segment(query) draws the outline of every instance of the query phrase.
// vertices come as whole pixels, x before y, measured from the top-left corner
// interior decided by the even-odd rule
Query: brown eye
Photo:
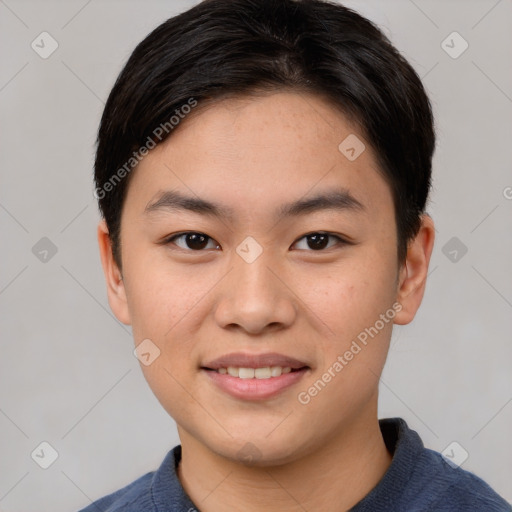
[[[219,248],[219,244],[215,242],[212,238],[202,233],[194,232],[188,232],[172,236],[171,238],[167,239],[166,243],[172,243],[183,249],[186,249],[194,251],[200,251],[206,248]],[[214,246],[207,247],[210,241]],[[180,241],[180,243],[176,242]]]
[[[312,234],[314,235],[310,235],[306,236],[308,245],[311,249],[316,250],[324,249],[328,244],[329,239],[329,235],[323,234]]]
[[[329,248],[337,244],[343,245],[347,242],[338,236],[330,233],[319,232],[315,232],[304,236],[293,245],[298,245],[304,240],[302,247],[298,247],[298,249],[303,250],[307,250],[320,251],[324,249]],[[330,243],[330,239],[335,241],[334,243]]]

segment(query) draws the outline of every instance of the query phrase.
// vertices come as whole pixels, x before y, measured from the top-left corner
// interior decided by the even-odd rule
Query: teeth
[[[277,377],[281,375],[282,373],[282,367],[274,366],[272,367],[271,368],[271,376],[273,377]]]
[[[278,377],[284,374],[291,372],[291,367],[271,366],[273,367],[263,367],[254,369],[254,368],[235,367],[219,368],[217,372],[224,375],[225,374],[243,379],[250,379],[254,378],[259,379],[268,379],[274,377]]]
[[[255,378],[260,379],[267,379],[271,377],[271,371],[270,367],[266,367],[262,368],[259,368],[255,369],[254,374]]]
[[[239,372],[239,378],[244,379],[250,379],[254,378],[255,374],[255,370],[251,368],[239,368],[238,374]]]
[[[227,373],[232,376],[234,377],[238,377],[239,375],[239,369],[235,367],[228,367],[227,369]]]

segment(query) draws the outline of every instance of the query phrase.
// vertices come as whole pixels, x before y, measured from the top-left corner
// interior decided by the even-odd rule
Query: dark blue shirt
[[[512,507],[482,480],[473,474],[449,463],[441,454],[425,448],[418,434],[409,428],[404,420],[397,418],[380,420],[380,426],[387,448],[393,455],[393,459],[386,473],[374,489],[349,511],[352,512],[512,512]],[[179,445],[169,451],[158,470],[146,474],[125,487],[95,502],[79,512],[196,512],[200,510],[188,497],[177,477],[176,469],[181,457],[181,446]]]

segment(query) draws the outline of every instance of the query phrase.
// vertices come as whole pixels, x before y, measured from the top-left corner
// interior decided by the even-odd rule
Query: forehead
[[[129,188],[126,200],[143,210],[155,195],[170,189],[175,189],[218,203],[231,204],[238,213],[253,214],[270,205],[275,209],[278,205],[326,190],[343,188],[348,190],[370,209],[376,206],[389,206],[391,199],[390,191],[379,170],[373,151],[356,124],[352,123],[337,109],[328,102],[311,94],[280,92],[255,96],[225,99],[197,110],[184,119],[168,138],[151,151],[138,165]]]

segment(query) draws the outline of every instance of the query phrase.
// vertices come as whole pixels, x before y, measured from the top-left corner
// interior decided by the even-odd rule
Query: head
[[[113,87],[100,124],[95,169],[96,193],[103,218],[98,233],[110,304],[119,321],[132,325],[136,345],[149,339],[154,361],[141,367],[153,391],[184,433],[220,455],[235,458],[247,441],[257,446],[263,463],[277,463],[296,458],[343,431],[375,415],[379,377],[385,362],[393,325],[411,322],[421,302],[434,235],[432,220],[424,213],[430,187],[434,134],[431,107],[417,74],[372,23],[339,4],[313,0],[207,0],[160,25],[136,47]],[[277,394],[247,399],[224,392],[211,377],[223,356],[235,353],[252,356],[275,353],[294,359],[301,373],[296,382]]]

